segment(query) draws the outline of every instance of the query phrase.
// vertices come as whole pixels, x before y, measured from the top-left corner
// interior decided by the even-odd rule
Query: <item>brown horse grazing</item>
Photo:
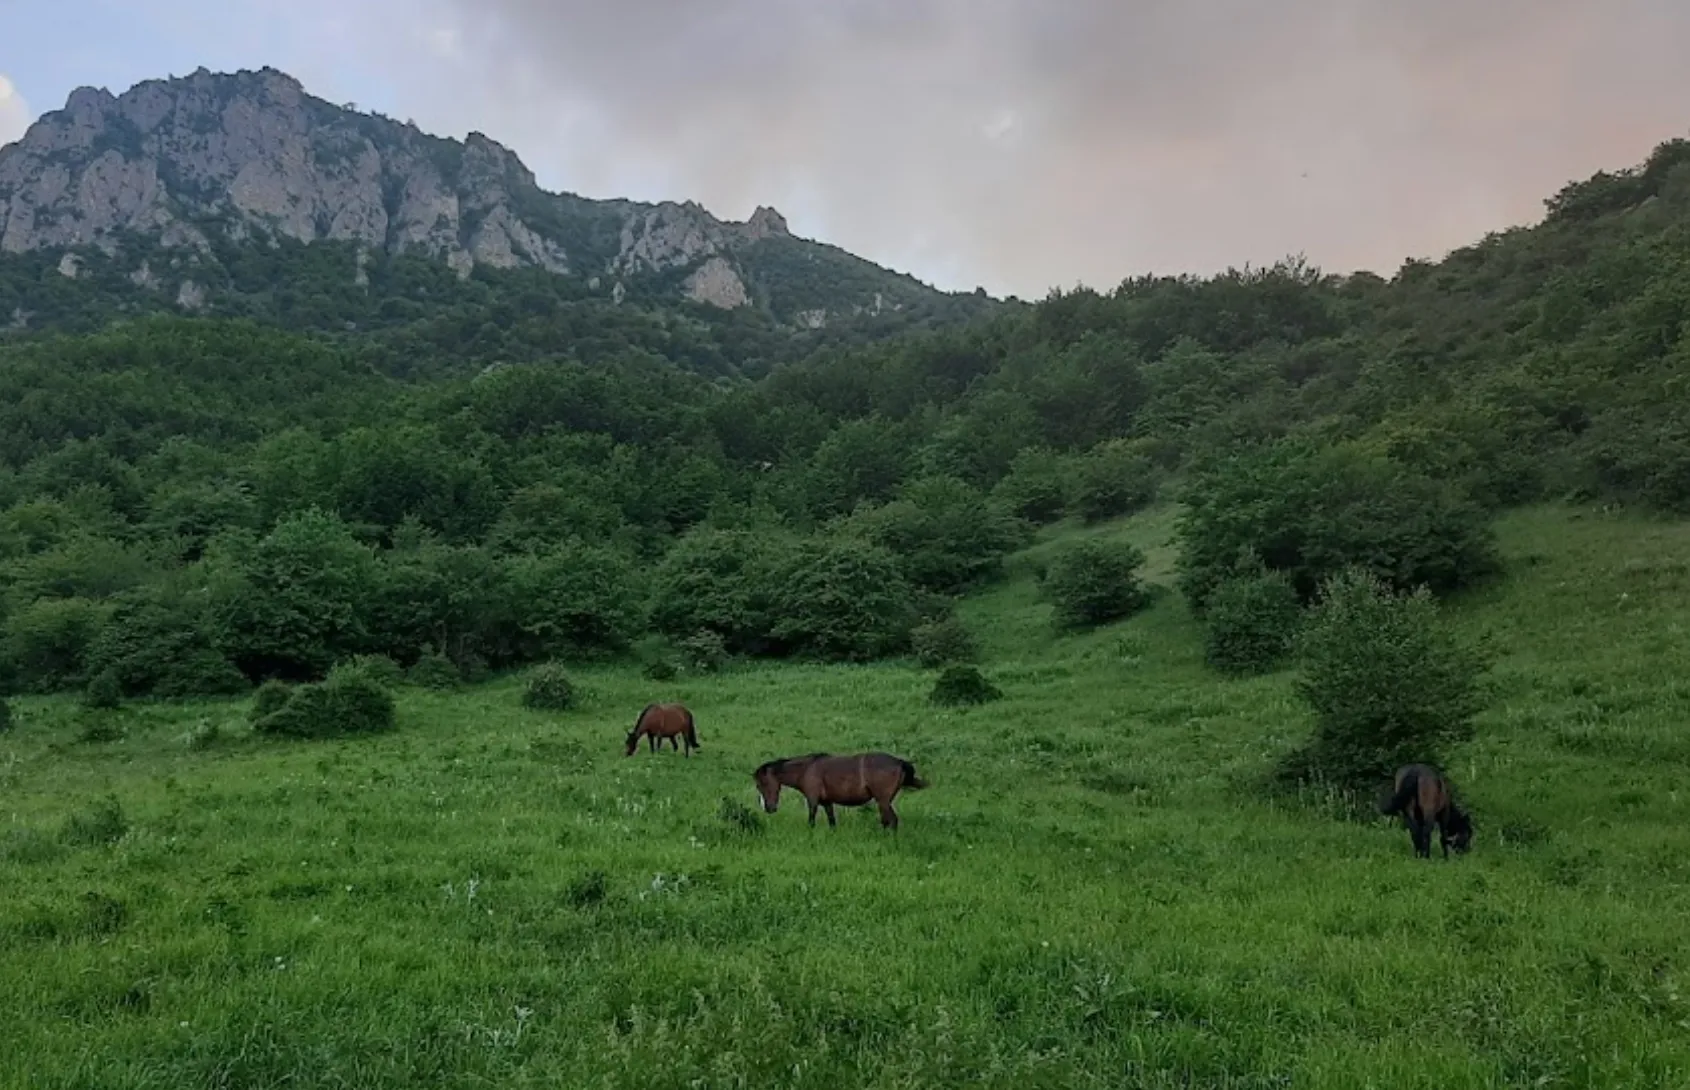
[[[899,819],[891,803],[902,788],[917,790],[927,787],[911,763],[881,751],[851,755],[817,753],[768,761],[752,773],[767,813],[776,812],[782,787],[793,787],[805,796],[809,810],[808,824],[814,827],[818,807],[825,809],[830,827],[837,827],[834,805],[856,807],[873,800],[879,808],[882,828],[898,829]]]
[[[1443,856],[1447,859],[1452,848],[1460,855],[1469,850],[1473,831],[1470,817],[1455,804],[1450,782],[1435,767],[1417,763],[1403,766],[1396,773],[1392,792],[1379,808],[1383,814],[1401,814],[1410,833],[1416,855],[1422,858],[1430,858],[1430,838],[1432,826],[1438,825]]]
[[[632,731],[627,735],[625,756],[633,756],[641,734],[647,736],[650,751],[654,753],[666,738],[679,751],[682,738],[686,744],[685,756],[690,757],[691,751],[700,748],[693,715],[684,705],[677,703],[654,703],[645,707],[640,714]]]

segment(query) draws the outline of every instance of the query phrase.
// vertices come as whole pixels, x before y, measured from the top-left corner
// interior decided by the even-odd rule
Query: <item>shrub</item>
[[[524,706],[538,710],[563,711],[575,706],[577,694],[574,686],[561,664],[547,663],[536,667],[528,678],[523,697]]]
[[[1065,630],[1097,626],[1130,616],[1148,604],[1149,597],[1137,574],[1145,559],[1139,548],[1127,543],[1094,540],[1075,541],[1054,553],[1043,572],[1043,591],[1054,606],[1054,621],[1058,628]]]
[[[353,675],[297,687],[280,708],[258,720],[254,727],[260,733],[284,737],[316,739],[339,736],[371,734],[392,730],[396,724],[395,702],[389,691],[366,676]]]
[[[1096,523],[1133,513],[1155,501],[1159,486],[1158,473],[1153,462],[1134,441],[1115,439],[1099,444],[1081,458],[1075,468],[1070,505],[1071,510],[1087,523]]]
[[[654,658],[646,661],[642,669],[642,675],[649,680],[664,682],[673,680],[679,676],[679,669],[670,658]]]
[[[679,540],[657,568],[650,619],[654,630],[679,640],[705,631],[717,634],[727,649],[757,652],[768,642],[773,572],[786,548],[787,541],[745,530],[694,530]]]
[[[1281,765],[1284,778],[1325,782],[1346,789],[1361,788],[1390,776],[1399,765],[1413,761],[1440,762],[1447,747],[1471,738],[1473,718],[1482,707],[1480,684],[1488,658],[1441,623],[1435,602],[1424,588],[1407,595],[1394,593],[1384,581],[1364,570],[1350,569],[1327,581],[1300,643],[1305,665],[1295,688],[1313,710],[1317,719],[1313,739]]]
[[[760,835],[765,832],[764,822],[761,815],[740,801],[724,795],[719,802],[717,814],[718,819],[728,829],[737,834]]]
[[[987,500],[984,494],[961,480],[937,476],[907,485],[895,501],[876,507],[862,507],[844,523],[845,528],[897,556],[911,585],[943,594],[959,594],[1000,576],[1004,556],[1024,541],[1026,527]]]
[[[122,692],[116,676],[113,672],[107,670],[99,673],[92,677],[84,691],[82,699],[83,706],[92,709],[111,709],[119,707],[122,702]]]
[[[79,598],[37,600],[6,618],[0,650],[17,682],[24,690],[49,691],[74,687],[85,682],[88,653],[105,621],[106,611],[98,603]]]
[[[208,616],[203,604],[167,587],[147,587],[121,597],[87,654],[90,673],[113,672],[125,696],[154,695],[168,699],[229,695],[246,691],[251,685],[226,657],[214,648],[208,634]]]
[[[1068,501],[1070,460],[1062,455],[1045,448],[1031,448],[1020,451],[1012,461],[1009,472],[994,488],[992,497],[1010,513],[1034,525],[1046,525],[1058,521],[1066,509]]]
[[[905,650],[915,621],[911,589],[892,554],[883,548],[846,537],[813,539],[794,546],[776,571],[773,582],[771,635],[779,651],[830,660],[867,661]]]
[[[944,669],[937,679],[929,695],[930,702],[946,706],[976,705],[992,702],[1002,698],[1002,691],[983,676],[976,667],[965,665],[952,665]]]
[[[701,673],[715,673],[722,669],[728,658],[728,652],[723,636],[713,631],[705,629],[678,641],[676,647],[688,668]]]
[[[918,625],[911,633],[912,650],[923,667],[931,669],[953,664],[973,663],[978,657],[979,649],[974,637],[960,620],[954,616]]]
[[[1425,584],[1436,595],[1467,586],[1498,569],[1499,559],[1485,514],[1450,485],[1353,446],[1317,449],[1286,441],[1248,456],[1229,459],[1201,473],[1186,493],[1188,507],[1180,518],[1180,586],[1195,611],[1202,615],[1216,586],[1240,574],[1239,557],[1254,554],[1270,569],[1287,573],[1302,602],[1312,601],[1322,583],[1348,566],[1364,566],[1395,591],[1406,592]]]
[[[1302,619],[1302,606],[1288,576],[1280,572],[1269,572],[1258,564],[1254,573],[1241,575],[1219,585],[1211,595],[1206,613],[1205,648],[1206,662],[1223,673],[1239,676],[1271,672],[1293,651]]]
[[[456,687],[461,682],[461,675],[456,665],[446,656],[430,651],[422,654],[406,673],[406,680],[410,685],[436,690],[448,690]]]
[[[262,539],[234,536],[214,541],[206,562],[209,578],[208,626],[214,644],[248,676],[321,677],[336,660],[369,644],[366,622],[381,566],[372,548],[360,542],[340,517],[313,509],[285,517]]]
[[[385,655],[374,654],[355,656],[337,663],[328,674],[331,679],[361,676],[387,687],[396,687],[404,681],[404,672],[394,660]]]
[[[11,705],[4,697],[0,695],[0,734],[4,734],[10,731],[14,724],[14,717]]]
[[[173,664],[158,678],[151,691],[153,695],[166,699],[181,699],[195,697],[240,695],[252,689],[251,682],[227,659],[217,652],[208,649],[194,652]]]
[[[514,559],[507,565],[510,607],[518,634],[520,658],[530,661],[546,657],[597,657],[625,651],[644,627],[645,588],[632,560],[617,551],[600,547],[572,546]]]
[[[255,723],[280,710],[291,699],[293,688],[280,680],[271,679],[264,682],[255,690],[248,718]]]

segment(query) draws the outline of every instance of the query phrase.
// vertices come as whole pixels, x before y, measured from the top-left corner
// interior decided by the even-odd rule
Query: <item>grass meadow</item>
[[[0,738],[0,1086],[33,1088],[342,1087],[1213,1087],[1268,1088],[1668,1087],[1690,1082],[1690,525],[1555,507],[1516,513],[1501,523],[1509,578],[1450,607],[1452,621],[1490,632],[1502,654],[1478,737],[1448,766],[1478,825],[1471,856],[1418,862],[1400,825],[1346,818],[1321,802],[1267,802],[1248,785],[1309,728],[1287,674],[1233,683],[1203,668],[1198,630],[1171,589],[1139,618],[1085,635],[1056,638],[1030,576],[1044,542],[1013,560],[1011,579],[963,605],[1005,700],[966,711],[927,704],[933,674],[903,663],[864,667],[740,666],[718,676],[652,683],[632,667],[577,669],[585,704],[566,714],[524,710],[519,676],[447,695],[403,690],[398,732],[380,738],[297,744],[252,737],[242,704],[132,706],[96,720],[68,701],[15,700],[17,727]],[[795,792],[772,817],[758,811],[749,771],[772,756],[881,747],[913,760],[931,788],[899,796],[902,831],[884,835],[871,806],[810,830]],[[684,699],[697,713],[702,752],[621,755],[637,710],[653,699]],[[1145,546],[1152,581],[1171,585],[1170,512],[1100,529]]]

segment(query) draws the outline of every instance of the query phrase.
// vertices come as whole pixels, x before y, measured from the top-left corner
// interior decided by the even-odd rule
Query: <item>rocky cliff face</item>
[[[689,298],[731,308],[754,302],[743,258],[747,250],[776,239],[794,241],[781,214],[762,207],[745,223],[721,222],[695,203],[639,204],[546,193],[516,154],[477,132],[460,142],[435,138],[407,124],[335,106],[307,94],[296,79],[269,69],[143,83],[119,96],[86,87],[73,93],[63,109],[43,116],[18,143],[0,150],[0,251],[65,250],[64,275],[77,275],[74,251],[91,248],[121,256],[130,240],[139,236],[175,253],[174,266],[191,265],[209,252],[217,232],[236,242],[349,240],[365,251],[427,254],[465,275],[478,265],[500,268],[533,267],[582,278],[619,300],[627,279],[674,270],[686,272],[677,291]],[[132,282],[205,302],[183,270],[173,278],[157,262],[136,256]],[[863,301],[839,300],[841,313]]]

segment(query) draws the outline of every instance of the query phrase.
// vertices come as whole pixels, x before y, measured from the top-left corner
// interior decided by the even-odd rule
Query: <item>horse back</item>
[[[892,795],[902,786],[904,777],[903,762],[889,753],[871,752],[847,755],[831,755],[814,760],[805,771],[832,801],[843,802],[850,800],[861,803],[879,794]]]
[[[1450,804],[1451,796],[1448,781],[1438,769],[1426,764],[1410,764],[1399,769],[1395,778],[1395,787],[1399,798],[1406,796],[1405,800],[1415,816],[1422,820],[1433,819],[1442,814]]]
[[[642,712],[636,724],[652,732],[666,734],[683,733],[693,726],[693,717],[689,710],[681,703],[654,703],[647,706]]]

